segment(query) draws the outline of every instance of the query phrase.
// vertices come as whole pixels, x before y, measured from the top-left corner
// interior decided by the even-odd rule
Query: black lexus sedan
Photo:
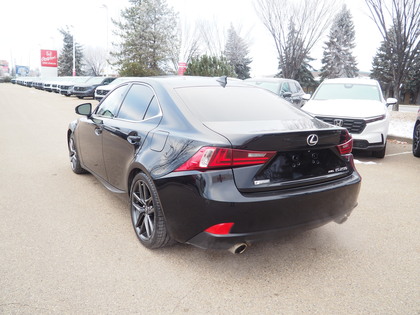
[[[111,191],[129,194],[132,222],[135,233],[142,244],[149,248],[159,248],[176,242],[187,243],[203,248],[228,249],[236,253],[242,253],[250,242],[267,237],[273,238],[289,230],[314,228],[332,221],[343,223],[357,204],[361,179],[354,166],[352,153],[352,139],[346,129],[327,124],[309,115],[268,91],[231,79],[179,76],[143,78],[122,84],[115,88],[93,109],[89,103],[78,105],[76,112],[84,117],[70,123],[67,136],[72,170],[76,173],[90,172]]]

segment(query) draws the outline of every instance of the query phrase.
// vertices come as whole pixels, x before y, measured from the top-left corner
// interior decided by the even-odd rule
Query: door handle
[[[140,144],[141,140],[141,138],[142,137],[138,136],[130,135],[132,136],[127,136],[127,141],[131,144],[136,145]]]

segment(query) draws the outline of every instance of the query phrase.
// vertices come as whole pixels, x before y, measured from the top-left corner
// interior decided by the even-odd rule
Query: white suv
[[[365,150],[372,151],[373,156],[382,159],[385,155],[390,116],[387,106],[395,104],[397,100],[393,98],[389,98],[385,101],[379,84],[376,80],[356,78],[340,78],[326,80],[319,86],[311,98],[302,108],[304,110],[319,119],[331,124],[344,127],[352,134],[354,142],[353,148],[357,150]]]

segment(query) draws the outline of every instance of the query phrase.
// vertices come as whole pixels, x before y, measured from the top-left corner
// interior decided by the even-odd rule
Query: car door
[[[80,154],[83,165],[91,172],[105,180],[107,180],[107,176],[102,152],[103,142],[103,131],[108,121],[113,119],[116,115],[119,107],[125,94],[128,85],[122,86],[113,91],[95,110],[90,118],[84,118],[80,119],[77,129],[77,137]]]
[[[118,189],[123,190],[127,189],[126,185],[127,173],[131,164],[139,150],[141,150],[149,132],[158,125],[161,117],[161,111],[154,92],[148,85],[135,83],[130,86],[116,118],[109,122],[104,126],[103,141],[103,154],[109,183]]]

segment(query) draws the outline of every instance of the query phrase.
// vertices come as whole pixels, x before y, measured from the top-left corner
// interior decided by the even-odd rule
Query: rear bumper
[[[155,181],[159,194],[169,232],[173,238],[179,242],[188,243],[203,248],[229,249],[234,244],[253,241],[265,238],[272,238],[287,231],[314,228],[335,220],[339,221],[353,210],[357,203],[361,180],[357,171],[347,177],[326,183],[304,187],[260,193],[242,194],[236,189],[231,170],[214,172],[198,173],[190,175],[183,175],[164,178]],[[203,232],[208,228],[214,225],[233,221],[234,225],[228,235],[217,235]]]
[[[298,225],[265,231],[248,233],[231,233],[227,235],[219,235],[203,232],[190,239],[187,243],[205,249],[211,248],[214,249],[221,249],[228,250],[234,245],[244,243],[249,244],[255,241],[266,239],[274,239],[282,236],[292,231],[303,231],[316,228],[331,222],[331,221],[344,222],[351,213],[352,212],[347,210],[343,212],[337,212],[334,217],[327,216],[314,221],[298,224]]]

